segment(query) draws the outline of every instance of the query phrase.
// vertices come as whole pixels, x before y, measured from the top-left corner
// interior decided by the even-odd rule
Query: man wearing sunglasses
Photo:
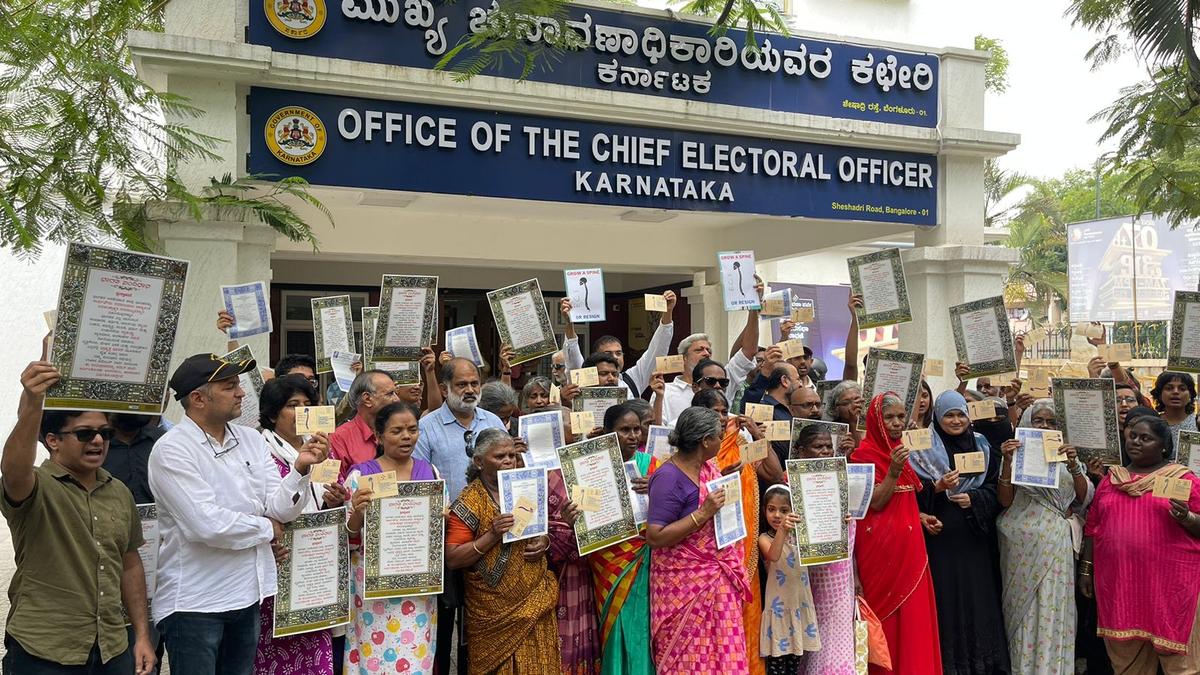
[[[307,502],[301,497],[309,491],[309,468],[326,460],[329,442],[324,433],[314,434],[300,449],[289,474],[282,478],[262,435],[250,428],[231,424],[241,413],[243,393],[237,376],[256,367],[255,360],[232,362],[211,354],[197,354],[184,360],[168,383],[186,412],[182,420],[159,440],[150,456],[149,481],[157,502],[162,541],[152,614],[164,638],[173,673],[177,675],[212,675],[218,672],[252,672],[259,632],[259,601],[277,591],[276,562],[287,552],[271,545],[281,539],[284,524],[299,516]]]
[[[42,360],[30,364],[21,375],[22,390],[16,423],[5,444],[0,465],[2,491],[0,510],[10,527],[17,565],[8,594],[13,601],[5,631],[4,672],[28,675],[68,672],[149,675],[155,666],[155,654],[150,642],[143,566],[137,551],[144,538],[131,491],[102,468],[113,430],[104,412],[42,411],[47,390],[61,379],[59,373],[43,354]],[[51,457],[35,469],[34,465],[38,436]],[[131,646],[121,608],[125,607],[135,637]]]
[[[630,398],[638,398],[644,392],[656,370],[656,357],[667,355],[673,336],[673,311],[678,301],[674,291],[667,291],[663,294],[667,305],[667,311],[663,312],[645,351],[633,367],[625,371],[624,350],[619,338],[609,335],[601,336],[593,344],[592,355],[604,353],[615,359],[618,365],[618,386],[626,387],[631,393]],[[560,308],[566,322],[563,351],[566,355],[565,367],[569,370],[587,367],[579,347],[577,334],[570,320],[571,302],[569,298],[562,298]]]

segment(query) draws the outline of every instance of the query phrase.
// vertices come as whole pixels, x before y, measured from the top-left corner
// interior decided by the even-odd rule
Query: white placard
[[[864,518],[870,506],[870,502],[873,495],[874,486],[875,466],[871,464],[847,464],[847,501],[849,514],[855,519],[860,519]]]
[[[543,412],[527,413],[518,417],[518,436],[526,441],[528,456],[526,460],[526,466],[539,466],[554,469],[560,468],[557,450],[565,444],[565,433],[561,409]]]
[[[564,270],[565,288],[571,301],[570,322],[575,323],[598,322],[606,321],[605,289],[602,270],[599,268]]]
[[[631,486],[634,479],[642,477],[639,469],[635,461],[626,461],[624,466],[629,487],[628,489],[631,506],[634,514],[635,523],[639,525],[643,525],[647,522],[648,504],[648,495],[636,493]]]
[[[675,451],[668,441],[671,429],[669,426],[655,425],[650,425],[646,447],[646,451],[654,457],[661,463],[667,461]]]
[[[457,327],[446,331],[444,344],[452,356],[456,358],[462,358],[470,360],[481,367],[485,364],[480,350],[474,324],[470,325]]]
[[[547,471],[544,467],[527,467],[515,469],[498,471],[499,510],[503,513],[512,514],[518,502],[523,498],[533,504],[533,513],[528,515],[528,525],[519,536],[506,531],[502,539],[503,543],[509,543],[547,534],[549,521],[547,499],[548,490]]]
[[[719,550],[744,539],[748,535],[744,518],[744,508],[741,499],[728,502],[721,508],[713,519],[716,541]],[[708,482],[706,486],[709,493],[720,490],[724,490],[726,485],[737,483],[740,488],[741,472],[736,472]]]
[[[336,381],[339,389],[344,392],[348,392],[356,375],[351,367],[362,359],[361,355],[353,352],[345,352],[336,350],[331,353],[330,359]]]
[[[270,333],[272,329],[272,320],[270,312],[269,295],[266,282],[260,281],[246,284],[221,286],[222,297],[226,311],[234,317],[234,325],[228,329],[228,335],[231,340],[238,340],[251,336]]]
[[[734,311],[746,309],[759,309],[760,303],[755,286],[755,259],[753,251],[718,252],[718,262],[721,273],[724,307],[726,311]]]

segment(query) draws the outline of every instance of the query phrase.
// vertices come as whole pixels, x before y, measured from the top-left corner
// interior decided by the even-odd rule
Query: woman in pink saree
[[[652,549],[650,590],[652,646],[657,673],[744,675],[748,670],[742,606],[749,597],[743,546],[732,545],[718,551],[713,519],[724,503],[724,491],[708,492],[706,483],[722,475],[712,461],[721,446],[722,430],[719,414],[709,409],[691,406],[679,416],[669,442],[679,450],[653,474],[650,480],[647,540]]]

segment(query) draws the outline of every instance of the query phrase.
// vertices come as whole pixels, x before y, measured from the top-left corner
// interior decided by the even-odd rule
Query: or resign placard
[[[574,323],[601,322],[606,320],[605,293],[603,275],[601,268],[565,270],[564,274],[566,291],[571,301],[570,321]]]
[[[718,261],[721,273],[724,307],[727,312],[746,309],[760,309],[760,303],[755,286],[755,260],[753,251],[718,252]]]

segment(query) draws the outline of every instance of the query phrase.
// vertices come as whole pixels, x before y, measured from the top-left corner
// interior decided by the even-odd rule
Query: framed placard
[[[352,310],[349,294],[311,299],[317,369],[316,373],[327,373],[332,372],[331,358],[334,351],[349,352],[356,352]]]
[[[1180,430],[1176,445],[1177,449],[1175,461],[1191,470],[1196,475],[1200,475],[1200,432],[1186,431]]]
[[[1106,465],[1119,465],[1121,444],[1116,407],[1115,387],[1113,379],[1053,378],[1053,396],[1057,417],[1060,421],[1064,443],[1076,446],[1080,460],[1086,461],[1096,458]]]
[[[1167,359],[1167,370],[1191,372],[1200,372],[1200,292],[1176,291],[1172,319],[1170,326],[1170,336]]]
[[[511,286],[488,292],[487,297],[502,344],[511,346],[514,353],[509,365],[518,365],[553,353],[559,349],[538,280],[532,279]]]
[[[572,403],[572,411],[577,412],[593,412],[594,420],[597,425],[602,424],[604,416],[608,408],[627,400],[628,390],[622,387],[602,387],[594,386],[581,388]]]
[[[232,423],[257,429],[260,425],[260,417],[259,412],[261,391],[265,383],[260,368],[257,367],[239,375],[239,383],[245,394],[241,402],[241,414]],[[242,345],[237,349],[220,357],[226,361],[239,362],[255,359],[249,345]]]
[[[420,359],[422,348],[432,344],[436,326],[438,291],[438,277],[417,275],[382,275],[379,311],[373,346],[373,357],[380,360],[396,360],[411,361]]]
[[[363,342],[363,356],[364,370],[370,370],[375,369],[373,352],[375,336],[375,332],[379,315],[379,308],[365,306],[361,308],[361,319]]]
[[[273,637],[277,638],[331,628],[350,623],[350,557],[346,527],[346,507],[303,514],[285,525],[282,544],[289,550],[289,556],[283,563],[277,565],[278,589],[275,597]]]
[[[924,358],[923,354],[875,348],[870,348],[866,364],[863,389],[864,399],[870,401],[880,394],[891,391],[902,397],[906,410],[911,414],[914,409],[920,389],[920,381],[923,370]],[[865,414],[859,420],[859,430],[865,430]]]
[[[189,266],[187,261],[71,242],[67,248],[49,357],[62,378],[46,392],[45,409],[91,410],[157,415],[162,413]]]
[[[579,555],[583,556],[636,536],[640,533],[629,494],[630,488],[616,434],[612,433],[568,445],[558,449],[561,472],[569,494],[573,494],[578,486],[599,490],[599,508],[583,513],[576,519],[574,527]]]
[[[441,480],[397,482],[397,496],[371,500],[367,510],[364,529],[365,569],[365,598],[381,598],[437,594],[442,592],[444,575],[444,538],[445,482]]]
[[[839,444],[850,432],[849,425],[844,423],[800,418],[793,418],[791,424],[791,458],[798,458],[795,449],[800,432],[803,428],[811,426],[817,427],[830,434],[835,454],[841,455]]]
[[[863,296],[863,307],[856,309],[860,329],[910,322],[912,318],[905,277],[899,249],[894,248],[849,258],[847,261],[853,294]]]
[[[794,530],[801,565],[819,565],[849,559],[848,524],[845,519],[848,513],[848,483],[845,457],[807,459],[788,459],[786,465],[792,501],[792,510],[801,517]]]
[[[949,312],[958,361],[968,365],[968,378],[1014,372],[1017,368],[1012,335],[1002,295],[952,306]]]

